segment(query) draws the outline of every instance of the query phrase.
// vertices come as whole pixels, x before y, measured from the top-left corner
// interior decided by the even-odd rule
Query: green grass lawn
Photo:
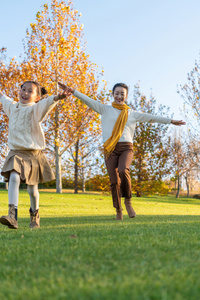
[[[40,192],[40,205],[41,229],[29,230],[29,198],[27,192],[21,190],[19,204],[19,230],[12,230],[0,224],[0,299],[36,299],[78,299],[82,300],[99,299],[169,300],[200,299],[200,200],[183,198],[175,199],[174,196],[133,198],[134,207],[138,216],[134,219],[129,219],[124,208],[124,221],[115,221],[115,212],[112,206],[111,197],[95,194],[59,194],[44,192]],[[0,215],[7,214],[7,191],[0,191]]]

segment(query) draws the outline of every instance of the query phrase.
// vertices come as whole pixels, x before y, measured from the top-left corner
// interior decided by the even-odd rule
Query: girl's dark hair
[[[25,83],[32,83],[36,85],[37,89],[37,95],[41,97],[42,96],[46,94],[47,94],[47,90],[43,87],[40,87],[39,83],[38,83],[34,81],[26,81],[21,85],[21,89]]]
[[[118,87],[122,87],[126,89],[127,91],[127,96],[128,94],[128,86],[126,84],[122,83],[116,83],[113,87],[112,92],[114,95],[114,90]]]

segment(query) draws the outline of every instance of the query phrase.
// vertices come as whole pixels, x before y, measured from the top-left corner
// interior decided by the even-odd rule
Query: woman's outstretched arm
[[[59,81],[59,86],[63,91],[64,89],[64,93],[68,96],[73,94],[76,97],[82,101],[88,106],[95,111],[100,114],[102,114],[106,105],[103,104],[98,101],[95,100],[79,92],[64,84],[60,82]]]
[[[167,124],[172,124],[178,126],[179,126],[187,124],[182,120],[174,120],[170,118],[168,118],[158,115],[152,115],[147,113],[143,113],[134,111],[131,113],[131,117],[133,117],[133,121],[142,122],[156,123]]]

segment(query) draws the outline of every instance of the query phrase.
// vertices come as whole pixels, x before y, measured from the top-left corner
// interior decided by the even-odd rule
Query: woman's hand
[[[182,120],[171,120],[171,124],[178,126],[185,125],[187,125],[185,124],[187,123]]]
[[[58,95],[54,97],[55,102],[56,101],[61,99],[65,99],[68,95],[69,96],[74,93],[74,90],[71,88],[67,86],[60,82],[58,82],[59,87],[63,90],[63,92],[58,94]]]
[[[70,95],[74,93],[74,90],[68,86],[63,84],[64,83],[58,82],[59,87],[63,90],[66,91],[67,91],[68,95]]]

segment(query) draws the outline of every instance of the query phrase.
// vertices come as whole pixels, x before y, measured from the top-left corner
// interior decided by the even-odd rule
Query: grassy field
[[[0,225],[0,299],[23,299],[60,299],[79,300],[102,299],[117,300],[121,299],[148,300],[200,300],[200,200],[183,198],[177,199],[171,196],[165,197],[153,197],[133,198],[134,207],[138,216],[134,219],[129,219],[124,209],[124,221],[115,221],[115,213],[111,203],[111,197],[95,194],[58,194],[46,192],[40,192],[40,203],[41,229],[29,230],[29,200],[28,195],[25,191],[21,191],[19,205],[19,230],[11,230],[4,226]],[[0,215],[7,214],[7,191],[0,191]]]

